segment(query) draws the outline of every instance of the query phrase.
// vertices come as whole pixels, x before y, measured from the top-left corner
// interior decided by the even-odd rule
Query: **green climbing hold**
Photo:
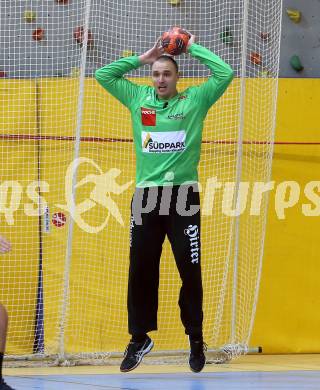
[[[233,42],[233,36],[230,27],[226,27],[220,34],[220,39],[226,44],[232,44]]]
[[[292,68],[298,72],[302,71],[304,68],[301,63],[299,56],[295,55],[293,55],[290,60],[290,64]]]

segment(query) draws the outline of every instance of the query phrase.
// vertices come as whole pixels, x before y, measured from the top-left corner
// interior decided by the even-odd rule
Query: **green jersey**
[[[133,130],[133,136],[136,154],[136,187],[142,187],[159,186],[166,185],[170,179],[170,184],[177,185],[188,183],[194,183],[198,181],[198,165],[200,157],[203,123],[209,109],[223,93],[232,80],[233,74],[231,67],[215,54],[198,44],[193,43],[189,48],[188,52],[209,68],[212,74],[205,82],[198,86],[190,87],[168,100],[160,100],[157,96],[154,87],[138,85],[124,78],[124,74],[142,65],[138,56],[122,58],[97,70],[95,76],[98,82],[112,95],[116,98],[130,110],[131,114]]]

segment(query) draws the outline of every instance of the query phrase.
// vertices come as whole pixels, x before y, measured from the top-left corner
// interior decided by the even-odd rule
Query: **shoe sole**
[[[200,373],[202,371],[204,367],[199,370],[196,370],[192,369],[189,365],[190,370],[194,373]]]
[[[144,356],[149,353],[152,349],[154,345],[153,341],[151,339],[151,342],[147,349],[143,351],[143,352],[140,357],[140,358],[136,364],[136,365],[129,369],[121,369],[120,367],[120,371],[123,372],[128,372],[134,370],[141,362]]]
[[[202,371],[206,364],[206,359],[205,362],[203,366],[200,370],[194,370],[190,365],[189,363],[189,366],[190,370],[195,373],[198,373]]]

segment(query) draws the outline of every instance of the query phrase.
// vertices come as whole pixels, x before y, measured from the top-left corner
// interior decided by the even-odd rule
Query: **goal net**
[[[255,313],[261,269],[267,207],[267,183],[270,177],[275,119],[281,18],[281,0],[191,0],[140,1],[136,0],[58,0],[5,2],[1,3],[0,104],[0,142],[1,164],[0,201],[1,234],[12,241],[12,253],[1,256],[0,271],[1,286],[0,299],[7,307],[10,318],[7,354],[17,359],[46,356],[61,359],[107,357],[123,351],[128,340],[126,301],[129,250],[130,204],[134,188],[135,160],[129,112],[102,89],[94,79],[94,70],[123,56],[141,54],[152,46],[162,32],[175,25],[186,28],[196,36],[197,41],[223,58],[235,70],[235,78],[225,94],[209,111],[203,134],[201,162],[199,167],[202,209],[202,262],[204,293],[204,337],[210,349],[224,351],[230,358],[247,351]],[[182,328],[177,304],[180,282],[170,247],[166,241],[161,260],[158,322],[159,330],[153,334],[156,353],[180,353],[188,349],[188,341]],[[177,57],[181,73],[178,90],[203,82],[208,75],[208,70],[187,54]],[[137,84],[149,84],[149,67],[145,66],[131,73],[129,78]]]

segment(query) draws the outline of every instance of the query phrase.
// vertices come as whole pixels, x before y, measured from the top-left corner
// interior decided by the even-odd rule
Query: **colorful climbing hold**
[[[82,45],[82,44],[84,40],[84,27],[82,26],[78,26],[74,31],[74,35],[73,33],[74,38],[78,44]],[[93,44],[93,35],[89,29],[88,31],[88,35],[87,42],[88,46],[92,46]]]
[[[286,11],[288,16],[293,22],[298,23],[300,22],[301,18],[301,13],[300,11],[296,9],[292,9],[288,8]]]
[[[231,44],[233,41],[233,36],[230,27],[226,27],[220,34],[220,39],[226,44]]]
[[[258,73],[259,77],[263,78],[267,78],[272,77],[272,72],[269,70],[265,68],[263,69]]]
[[[122,51],[122,57],[126,57],[133,56],[134,54],[134,52],[132,50],[126,49]]]
[[[32,38],[36,41],[40,41],[43,40],[44,36],[45,36],[45,32],[43,28],[38,28],[34,30],[32,34]]]
[[[261,65],[262,61],[262,57],[259,53],[255,52],[251,52],[250,56],[250,60],[253,64],[257,65]]]
[[[35,21],[36,19],[36,12],[31,10],[27,10],[25,11],[24,12],[24,18],[27,23],[31,23]]]
[[[298,72],[302,71],[304,68],[298,55],[293,55],[290,59],[290,64],[293,69]]]
[[[270,36],[270,33],[266,32],[262,32],[261,31],[260,36],[261,39],[267,41],[265,40],[269,40]]]
[[[74,78],[76,78],[80,76],[80,69],[76,67],[72,67],[74,68],[71,68],[70,72],[70,76]]]

